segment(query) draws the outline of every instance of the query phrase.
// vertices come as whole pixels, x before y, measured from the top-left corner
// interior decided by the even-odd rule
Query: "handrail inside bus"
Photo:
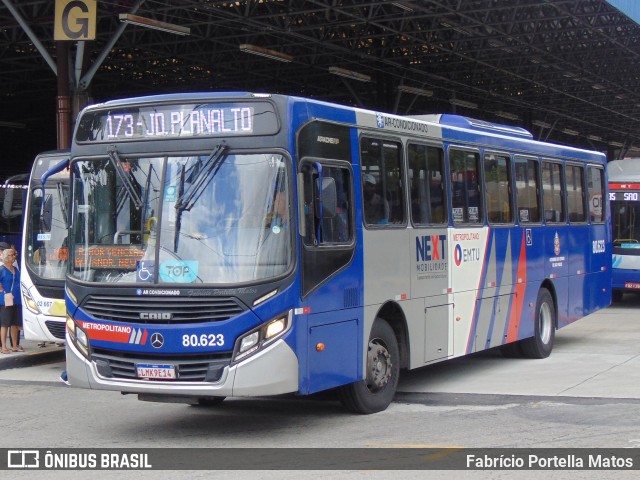
[[[43,188],[45,184],[49,177],[59,172],[68,167],[70,162],[70,158],[66,158],[61,161],[50,168],[43,174],[40,181]]]

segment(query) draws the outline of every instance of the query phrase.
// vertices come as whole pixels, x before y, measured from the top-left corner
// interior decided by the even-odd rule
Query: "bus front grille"
[[[100,376],[104,378],[133,380],[138,379],[137,370],[137,364],[169,364],[175,367],[177,379],[173,381],[192,382],[216,382],[221,378],[224,368],[230,364],[231,358],[231,353],[213,355],[191,356],[173,356],[170,361],[157,356],[121,354],[115,351],[101,349],[97,349],[92,352],[91,359],[95,364]]]
[[[64,340],[65,338],[65,321],[45,321],[45,324],[51,335],[56,338]]]
[[[238,315],[247,309],[238,300],[232,297],[179,297],[171,298],[103,296],[92,295],[87,297],[82,303],[81,308],[98,320],[119,321],[149,324],[198,323],[223,321]]]

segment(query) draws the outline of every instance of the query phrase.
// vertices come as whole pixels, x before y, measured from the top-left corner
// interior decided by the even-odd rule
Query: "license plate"
[[[137,364],[137,372],[138,378],[145,379],[167,379],[169,380],[177,378],[176,373],[175,366],[166,364]]]
[[[626,283],[625,284],[625,288],[628,289],[640,289],[640,283],[634,282],[628,282]]]

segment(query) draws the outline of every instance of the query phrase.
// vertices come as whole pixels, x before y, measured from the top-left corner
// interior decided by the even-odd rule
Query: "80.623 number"
[[[182,335],[182,345],[185,347],[204,347],[223,346],[225,342],[224,339],[224,335],[220,334],[205,334],[197,335],[194,334],[190,335]]]

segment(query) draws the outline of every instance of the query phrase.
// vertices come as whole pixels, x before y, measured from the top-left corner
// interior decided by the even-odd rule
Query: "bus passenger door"
[[[360,271],[352,265],[356,247],[354,222],[352,170],[345,161],[302,161],[298,179],[299,236],[301,247],[301,288],[303,304],[309,311],[308,316],[306,353],[301,359],[300,390],[304,393],[310,393],[357,381],[362,378],[361,356],[362,344]]]

